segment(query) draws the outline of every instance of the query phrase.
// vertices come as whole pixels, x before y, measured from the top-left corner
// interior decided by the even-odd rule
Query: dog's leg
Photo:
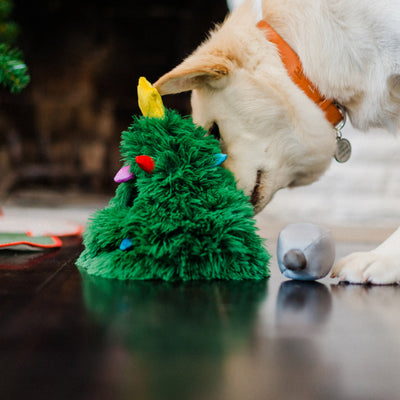
[[[391,235],[387,240],[374,250],[367,252],[354,253],[340,260],[334,267],[331,277],[337,277],[342,281],[347,281],[351,283],[368,283],[381,285],[397,283],[400,283],[400,227],[396,232]]]

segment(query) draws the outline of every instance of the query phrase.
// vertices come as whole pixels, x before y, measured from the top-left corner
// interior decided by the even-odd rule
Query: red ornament
[[[135,158],[135,160],[139,167],[143,170],[148,173],[152,173],[155,167],[155,163],[153,159],[149,156],[144,155],[140,155]]]

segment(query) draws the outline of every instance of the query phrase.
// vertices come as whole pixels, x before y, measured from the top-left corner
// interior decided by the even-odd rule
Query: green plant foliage
[[[18,93],[27,86],[30,80],[27,67],[23,60],[21,51],[11,47],[11,45],[15,42],[19,30],[16,24],[8,19],[12,10],[12,3],[8,0],[0,0],[0,84],[9,89],[13,93]]]
[[[116,194],[107,207],[93,215],[84,234],[85,249],[77,262],[78,267],[90,274],[108,278],[141,280],[158,279],[169,281],[180,281],[222,279],[227,280],[262,279],[269,276],[268,263],[269,255],[256,231],[252,207],[243,192],[237,189],[233,175],[221,166],[213,167],[216,154],[220,153],[219,142],[194,124],[191,119],[184,119],[174,111],[167,109],[165,119],[136,117],[131,127],[122,134],[121,151],[125,165],[129,165],[134,178],[119,185]],[[144,172],[134,160],[138,155],[148,155],[156,162],[153,173]],[[132,245],[128,250],[121,250],[120,246],[124,239],[129,239]]]
[[[13,93],[19,92],[26,87],[30,80],[27,67],[25,63],[23,62],[21,53],[15,49],[11,49],[8,45],[4,44],[0,44],[0,83],[9,89]]]

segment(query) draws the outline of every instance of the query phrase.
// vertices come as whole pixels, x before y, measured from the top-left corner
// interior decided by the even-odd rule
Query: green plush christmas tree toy
[[[105,209],[99,211],[92,216],[84,235],[85,249],[77,261],[78,267],[88,273],[108,278],[140,280],[160,279],[167,281],[179,281],[219,279],[228,280],[262,279],[269,276],[268,262],[270,257],[256,231],[252,207],[243,192],[238,190],[232,173],[220,166],[227,156],[220,154],[219,142],[188,119],[184,119],[174,111],[164,109],[160,94],[142,77],[138,87],[139,105],[144,116],[135,118],[130,128],[122,134],[121,151],[125,165],[116,175],[115,180],[120,183],[113,198]]]

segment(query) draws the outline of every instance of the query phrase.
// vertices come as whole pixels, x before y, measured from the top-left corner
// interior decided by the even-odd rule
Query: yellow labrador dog
[[[339,136],[337,113],[346,112],[355,127],[366,130],[371,127],[382,127],[395,132],[400,126],[400,0],[262,0],[247,0],[226,19],[195,52],[174,69],[154,83],[162,95],[192,90],[193,119],[220,139],[222,148],[229,155],[226,165],[234,174],[240,187],[250,196],[257,213],[264,208],[278,189],[308,184],[318,179],[329,166],[334,155],[340,161],[345,161],[349,154],[348,142]],[[357,283],[389,284],[400,282],[400,228],[386,241],[372,252],[352,254],[338,262],[333,271],[333,276],[346,281]]]

